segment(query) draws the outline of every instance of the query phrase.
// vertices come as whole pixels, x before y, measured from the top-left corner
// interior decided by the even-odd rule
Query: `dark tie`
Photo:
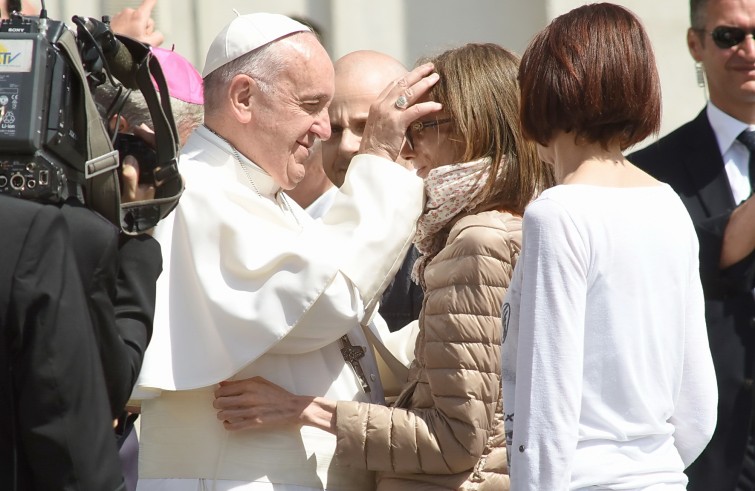
[[[750,152],[749,163],[749,178],[752,191],[755,192],[755,130],[747,129],[737,136],[737,140],[744,144]]]

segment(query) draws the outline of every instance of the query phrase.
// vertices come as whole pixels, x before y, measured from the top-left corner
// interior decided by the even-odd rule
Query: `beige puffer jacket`
[[[507,213],[489,211],[461,218],[451,228],[446,245],[426,267],[424,276],[426,288],[415,351],[415,360],[410,368],[409,379],[394,408],[351,402],[339,402],[337,406],[337,435],[336,464],[377,470],[378,490],[448,490],[504,491],[509,489],[509,483],[502,415],[500,370],[501,320],[501,305],[521,248],[521,218]]]

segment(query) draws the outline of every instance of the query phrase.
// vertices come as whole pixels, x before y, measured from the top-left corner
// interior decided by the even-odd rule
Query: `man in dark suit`
[[[0,262],[0,315],[3,337],[0,343],[0,362],[4,368],[0,384],[0,489],[11,491],[40,489],[104,491],[124,489],[112,427],[112,417],[99,352],[87,303],[88,299],[81,284],[67,226],[58,208],[0,195],[0,222],[3,226],[0,242],[3,258]]]
[[[749,149],[740,133],[755,127],[755,41],[752,36],[755,26],[755,0],[691,0],[691,24],[687,37],[690,52],[707,79],[710,101],[706,108],[693,120],[646,148],[630,155],[629,160],[675,189],[685,204],[695,225],[700,243],[700,271],[706,298],[706,317],[710,345],[716,370],[719,393],[717,428],[708,447],[687,470],[690,490],[755,490],[755,463],[753,459],[753,416],[755,344],[755,200],[753,193],[755,146]]]

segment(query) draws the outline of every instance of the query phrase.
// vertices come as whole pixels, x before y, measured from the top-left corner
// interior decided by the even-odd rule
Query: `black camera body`
[[[75,191],[68,185],[81,180],[74,171],[86,159],[82,134],[86,131],[84,119],[77,118],[76,109],[80,106],[83,95],[75,83],[67,60],[55,44],[66,26],[60,22],[44,19],[15,16],[0,22],[0,193],[38,201],[59,202]]]
[[[0,21],[0,193],[20,198],[57,204],[72,196],[128,234],[136,235],[147,231],[174,209],[183,191],[183,182],[177,167],[178,137],[162,68],[148,45],[127,37],[113,34],[108,21],[75,16],[71,19],[77,26],[76,36],[65,24],[48,18],[43,3],[39,17],[29,17],[13,12],[10,19]],[[100,114],[91,92],[107,81],[119,91],[116,99],[122,101],[131,93],[123,89],[140,90],[145,98],[155,130],[156,149],[151,153],[131,137],[120,137],[114,149],[116,134],[107,132],[105,121],[110,115]],[[121,203],[119,171],[121,157],[133,151],[140,152],[141,183],[150,182],[155,186],[154,198]]]

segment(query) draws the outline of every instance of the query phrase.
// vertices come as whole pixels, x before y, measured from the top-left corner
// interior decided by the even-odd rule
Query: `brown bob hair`
[[[625,8],[609,3],[599,3],[580,7],[556,18],[531,41],[522,58],[519,71],[522,101],[521,120],[524,135],[545,147],[557,131],[574,133],[576,141],[599,143],[605,148],[611,143],[618,142],[622,150],[657,132],[660,126],[661,100],[659,79],[651,44],[643,27],[635,15]]]
[[[471,43],[444,52],[437,56],[423,60],[432,62],[440,78],[429,92],[429,98],[442,104],[452,121],[452,137],[461,142],[461,162],[467,162],[487,157],[491,158],[489,177],[482,192],[482,202],[471,213],[493,209],[502,209],[521,215],[526,205],[540,192],[553,183],[552,169],[539,159],[535,145],[522,136],[519,120],[520,95],[517,79],[519,58],[499,45],[491,43]]]

